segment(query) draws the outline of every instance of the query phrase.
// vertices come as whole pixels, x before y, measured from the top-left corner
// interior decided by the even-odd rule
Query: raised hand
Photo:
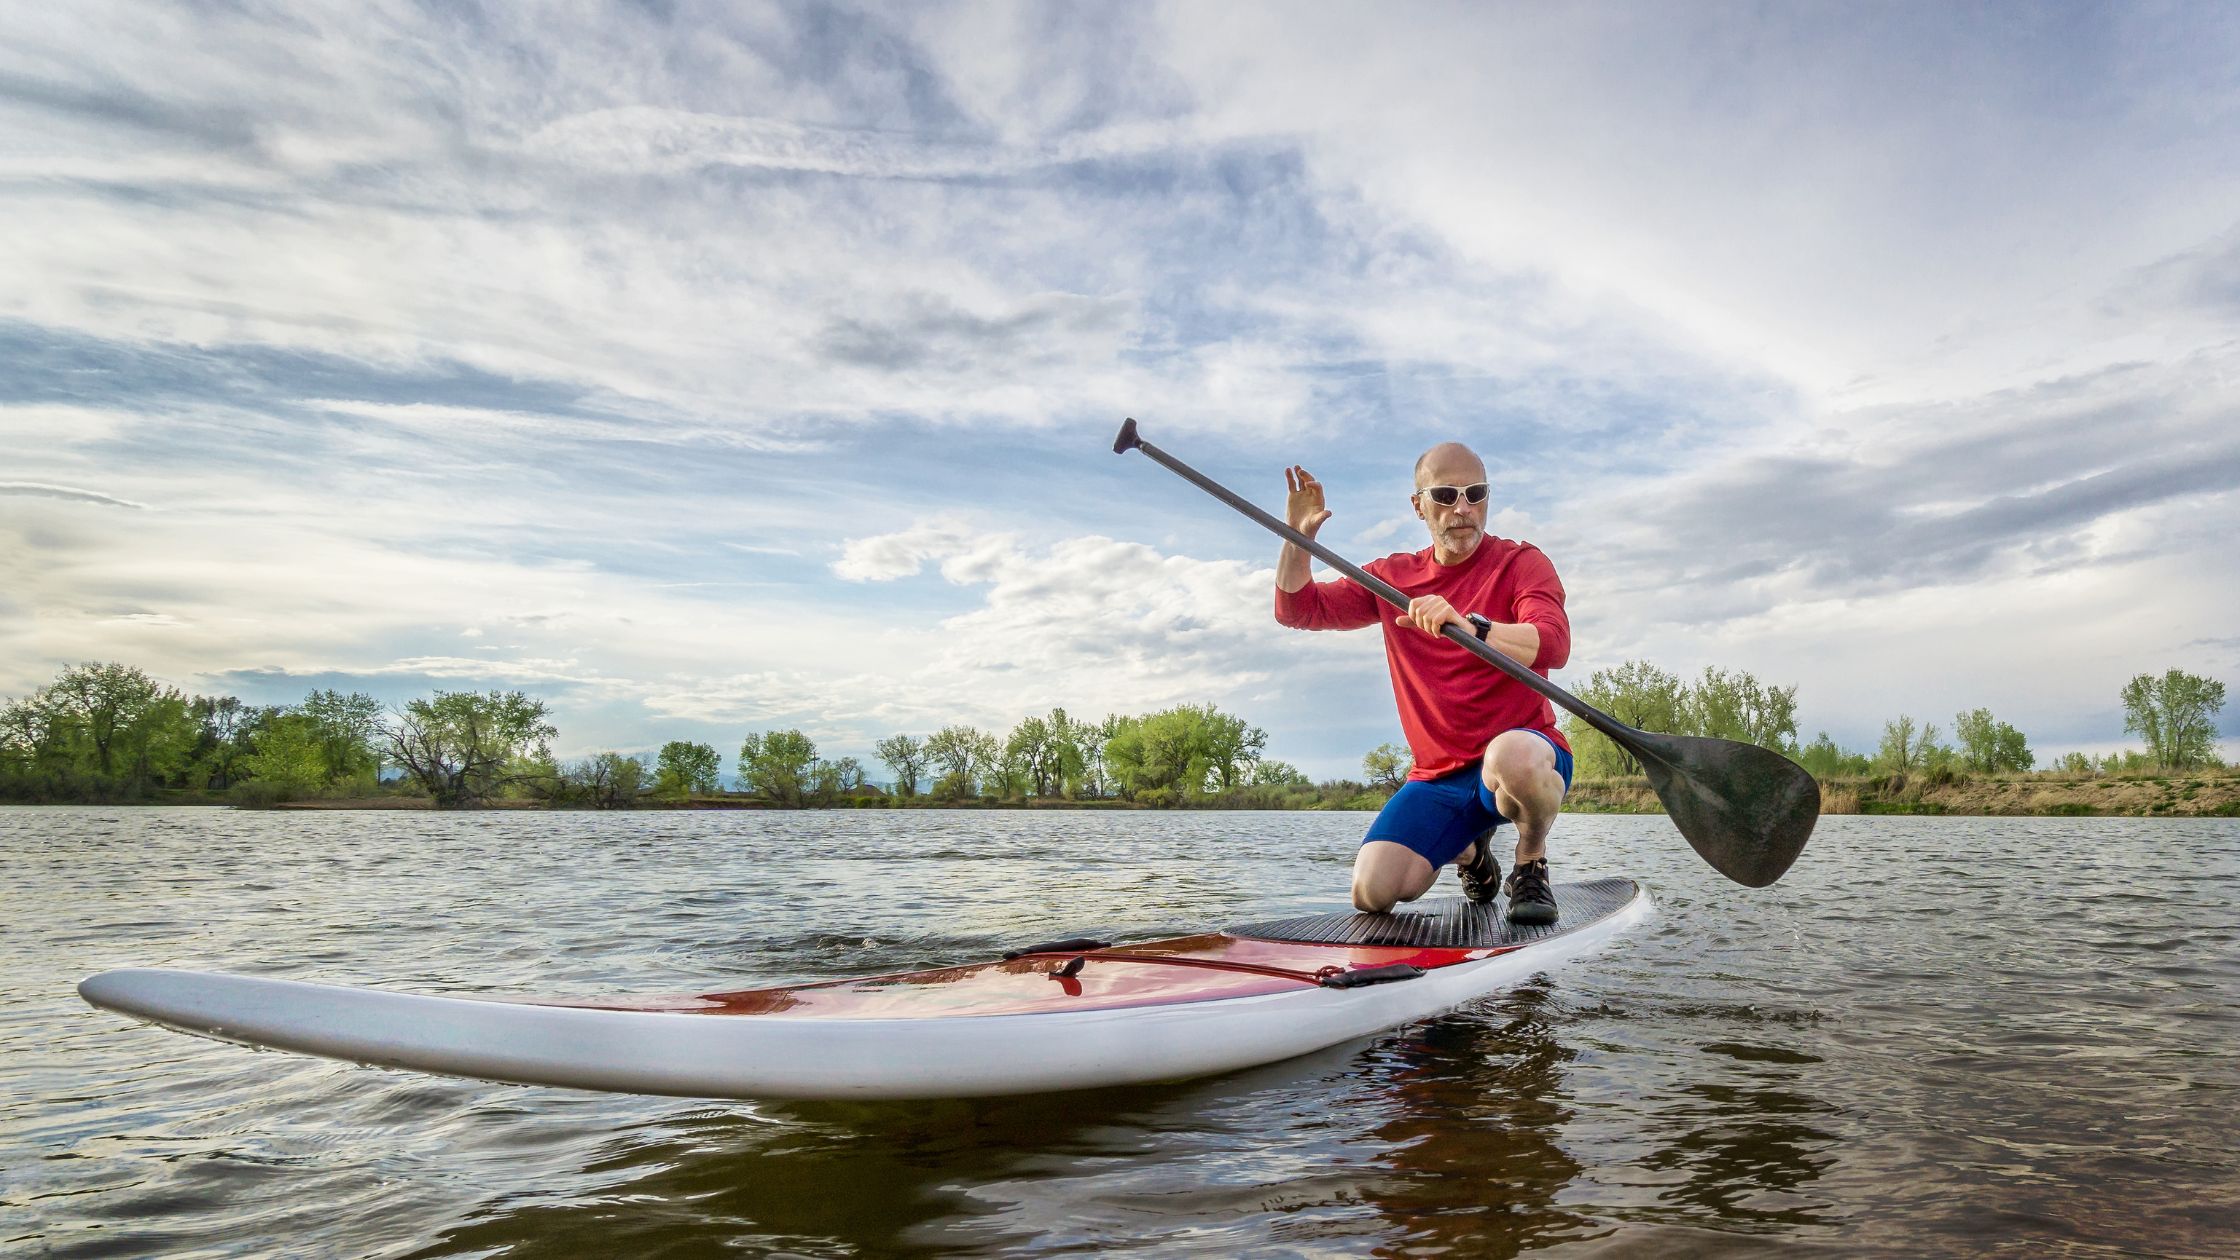
[[[1323,486],[1302,467],[1293,466],[1285,470],[1287,489],[1287,520],[1291,527],[1311,538],[1332,513],[1326,508]]]

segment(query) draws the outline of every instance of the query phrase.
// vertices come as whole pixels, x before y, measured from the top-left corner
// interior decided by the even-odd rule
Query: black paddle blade
[[[1810,774],[1782,755],[1762,747],[1728,740],[1635,731],[1632,741],[1649,779],[1676,827],[1705,861],[1727,877],[1748,887],[1764,887],[1777,881],[1799,857],[1819,818],[1820,786]]]

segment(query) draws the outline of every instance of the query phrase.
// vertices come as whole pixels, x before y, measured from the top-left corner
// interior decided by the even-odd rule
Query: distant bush
[[[269,809],[295,798],[295,793],[284,783],[261,780],[248,780],[235,783],[226,793],[226,798],[231,805],[245,809]]]

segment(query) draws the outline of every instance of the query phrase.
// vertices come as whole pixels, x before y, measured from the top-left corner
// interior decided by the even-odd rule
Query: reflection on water
[[[1049,935],[1153,936],[1337,905],[1357,818],[1289,815],[769,815],[480,819],[241,815],[212,811],[0,810],[0,874],[14,894],[1,929],[0,1250],[61,1255],[256,1254],[417,1256],[1107,1254],[1429,1255],[1838,1253],[2231,1255],[2240,1250],[2240,1073],[2230,1049],[2240,1022],[2240,927],[2226,891],[2240,871],[2240,823],[1829,819],[1802,865],[1776,889],[1736,890],[1707,872],[1654,819],[1565,819],[1566,875],[1635,873],[1657,893],[1661,915],[1604,954],[1446,1017],[1306,1058],[1205,1082],[1019,1099],[846,1105],[701,1103],[478,1085],[246,1051],[134,1026],[76,1003],[69,986],[86,971],[126,964],[205,966],[439,990],[672,992],[736,980],[736,987],[968,959]],[[1938,880],[1887,860],[1890,852],[1935,852]]]
[[[1518,988],[1473,1014],[1416,1026],[1368,1055],[1380,1069],[1366,1076],[1356,1096],[1362,1109],[1385,1117],[1369,1132],[1386,1145],[1377,1162],[1395,1172],[1366,1196],[1391,1227],[1383,1232],[1379,1254],[1408,1254],[1457,1247],[1478,1255],[1509,1256],[1547,1243],[1599,1232],[1592,1219],[1559,1207],[1557,1197],[1582,1167],[1561,1147],[1561,1132],[1572,1114],[1562,1069],[1573,1056],[1544,1018],[1549,992],[1543,982]]]

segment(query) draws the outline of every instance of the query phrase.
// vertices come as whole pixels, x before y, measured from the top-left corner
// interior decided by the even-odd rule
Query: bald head
[[[1475,502],[1465,493],[1452,494],[1452,502],[1443,504],[1424,490],[1434,487],[1452,487],[1462,492],[1487,480],[1482,460],[1469,447],[1454,441],[1433,446],[1419,457],[1415,471],[1416,494],[1411,496],[1415,510],[1428,526],[1440,564],[1456,564],[1471,556],[1482,539],[1487,503],[1483,491]]]
[[[1418,489],[1430,485],[1466,485],[1486,480],[1484,464],[1477,454],[1464,444],[1457,442],[1445,442],[1431,447],[1420,456],[1415,465],[1414,482]]]

